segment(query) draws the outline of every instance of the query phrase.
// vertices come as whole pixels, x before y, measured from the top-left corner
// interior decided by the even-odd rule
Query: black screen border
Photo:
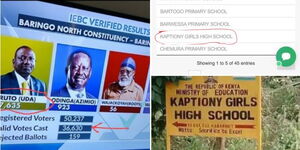
[[[40,2],[51,3],[49,4],[54,4],[67,7],[84,10],[93,12],[98,13],[115,17],[118,17],[135,21],[138,21],[150,24],[150,19],[140,17],[136,16],[134,16],[122,13],[112,11],[99,8],[96,8],[79,4],[75,3],[71,3],[70,1],[64,0],[55,1],[47,0],[40,0]],[[147,0],[149,2],[149,6],[150,5],[150,1]],[[142,1],[146,1],[145,0],[142,0]],[[124,2],[126,2],[125,0]]]

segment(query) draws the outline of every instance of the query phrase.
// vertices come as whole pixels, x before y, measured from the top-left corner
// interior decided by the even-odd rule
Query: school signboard
[[[200,77],[194,77],[190,80],[180,81],[178,85],[171,83],[166,83],[166,96],[167,136],[167,146],[170,150],[170,136],[197,136],[220,137],[231,137],[252,138],[257,140],[258,146],[260,149],[261,141],[261,77],[237,77],[223,76],[214,77],[210,76],[206,77],[202,76]]]

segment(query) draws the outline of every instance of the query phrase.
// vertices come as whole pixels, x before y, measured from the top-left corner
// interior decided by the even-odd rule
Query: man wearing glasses
[[[27,46],[21,46],[15,51],[15,55],[12,61],[13,63],[14,71],[13,71],[1,76],[1,94],[8,94],[23,95],[27,95],[42,96],[45,94],[41,93],[35,92],[34,91],[46,92],[46,87],[44,82],[38,79],[31,75],[32,71],[34,70],[35,66],[36,59],[34,51],[29,47]],[[19,89],[6,89],[8,88],[21,88]]]
[[[120,69],[118,77],[118,81],[111,83],[108,87],[104,92],[103,97],[103,99],[107,99],[124,100],[141,101],[143,98],[143,90],[140,85],[137,84],[134,80],[135,73],[136,69],[136,65],[134,60],[130,57],[127,57],[122,63],[120,67]]]

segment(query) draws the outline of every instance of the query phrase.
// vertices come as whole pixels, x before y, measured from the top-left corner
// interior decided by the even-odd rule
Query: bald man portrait
[[[31,75],[35,67],[36,59],[36,57],[34,51],[28,46],[22,46],[16,49],[14,57],[12,61],[14,69],[13,71],[1,76],[1,89],[12,88],[21,88],[19,89],[18,89],[1,90],[1,94],[6,94],[25,95],[42,96],[45,94],[31,91],[32,90],[43,92],[47,91],[46,90],[46,87],[44,82]]]
[[[68,59],[67,65],[65,69],[65,72],[67,77],[67,81],[64,87],[61,88],[57,91],[52,92],[52,96],[62,97],[81,98],[91,98],[96,99],[96,97],[88,92],[87,93],[86,85],[91,76],[92,72],[92,62],[91,58],[88,53],[87,53],[83,51],[76,51],[71,54]]]

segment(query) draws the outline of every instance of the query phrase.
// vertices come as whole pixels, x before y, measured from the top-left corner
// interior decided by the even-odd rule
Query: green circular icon
[[[296,52],[291,48],[286,46],[281,48],[277,51],[276,55],[277,65],[277,66],[288,67],[293,65],[296,61]]]
[[[279,61],[277,61],[277,66],[281,66],[283,64]]]

